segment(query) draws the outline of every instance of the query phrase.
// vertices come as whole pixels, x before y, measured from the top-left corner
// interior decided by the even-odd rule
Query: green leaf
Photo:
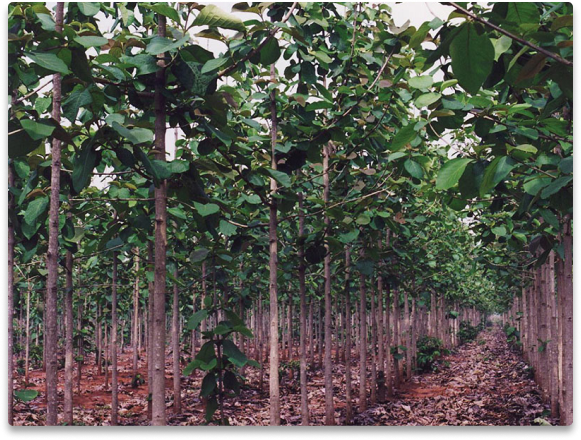
[[[62,108],[63,114],[69,121],[74,122],[76,121],[79,109],[84,106],[90,105],[93,101],[92,95],[89,90],[85,87],[77,87],[69,96],[63,103]]]
[[[22,127],[33,141],[43,140],[52,135],[55,128],[55,126],[47,122],[42,121],[38,122],[33,120],[21,119],[20,123]]]
[[[197,262],[203,261],[209,253],[210,252],[208,249],[204,248],[200,248],[192,252],[189,257],[190,258],[190,262],[196,263]]]
[[[81,152],[75,155],[72,179],[73,187],[77,194],[81,192],[81,191],[90,181],[93,170],[97,164],[98,155],[95,150],[93,142],[89,142],[82,148]]]
[[[194,202],[194,206],[198,214],[204,217],[214,214],[220,211],[220,207],[218,205],[211,203],[206,204],[202,204],[197,202]]]
[[[205,420],[209,423],[212,421],[214,413],[218,408],[218,401],[216,397],[212,397],[207,401],[206,406]]]
[[[512,158],[505,156],[498,157],[486,167],[479,191],[481,197],[482,197],[507,177],[511,170],[515,167],[516,163]]]
[[[409,174],[413,177],[417,178],[418,179],[422,179],[423,177],[423,170],[420,164],[419,164],[411,159],[407,159],[404,163],[404,167]]]
[[[264,66],[268,66],[276,62],[280,57],[281,53],[278,41],[276,38],[271,38],[263,47],[260,52],[260,63]]]
[[[433,79],[432,77],[427,75],[422,75],[424,76],[418,76],[410,78],[408,82],[409,86],[414,88],[421,89],[425,89],[430,87],[433,83]]]
[[[559,162],[559,163],[558,167],[561,172],[565,174],[572,174],[573,172],[573,156],[569,156],[564,158]]]
[[[176,41],[163,37],[156,36],[152,38],[152,39],[147,46],[145,52],[151,55],[156,55],[174,50],[182,46],[188,42],[190,38],[188,34],[181,39]]]
[[[538,24],[540,20],[540,15],[539,11],[537,7],[534,3],[524,2],[507,2],[507,8],[506,21],[520,25],[530,23],[534,24]]]
[[[445,163],[438,174],[436,181],[436,189],[446,190],[456,185],[464,172],[467,165],[474,160],[467,158],[455,158]]]
[[[523,188],[528,195],[536,196],[540,190],[544,188],[551,183],[551,178],[543,175],[537,175],[524,182]]]
[[[401,128],[397,133],[393,139],[391,143],[390,150],[393,151],[397,151],[401,149],[413,140],[414,140],[417,134],[414,128],[414,124],[411,120],[408,125]]]
[[[228,62],[228,58],[215,58],[217,59],[212,59],[207,61],[203,66],[201,70],[201,74],[205,74],[216,71],[217,70],[227,62]]]
[[[39,394],[37,390],[27,389],[21,389],[23,390],[18,390],[14,391],[14,395],[16,399],[22,402],[29,402],[35,399],[38,395]]]
[[[38,197],[34,199],[29,203],[24,215],[24,222],[31,226],[35,224],[38,217],[43,214],[47,210],[49,203],[49,198],[46,196],[42,197]]]
[[[465,23],[450,44],[450,55],[452,59],[452,69],[461,86],[471,94],[476,94],[492,70],[495,53],[494,47],[486,34],[478,35],[473,23]]]
[[[564,187],[573,180],[573,176],[563,176],[556,179],[544,189],[541,193],[541,198],[547,198],[552,195],[556,193]]]
[[[100,10],[100,4],[97,2],[78,2],[76,3],[81,13],[86,16],[89,17],[95,16]]]
[[[426,107],[436,102],[441,98],[441,94],[437,93],[425,93],[427,94],[423,94],[417,98],[414,102],[416,106],[416,107],[420,108],[422,107]]]
[[[226,236],[231,236],[235,234],[237,230],[236,226],[224,220],[220,220],[219,227],[219,231]]]
[[[66,75],[71,73],[68,68],[64,61],[59,58],[56,54],[50,53],[26,53],[25,55],[30,58],[33,62],[46,69],[50,71],[60,73]]]
[[[94,47],[99,47],[108,44],[108,39],[103,37],[97,36],[78,36],[74,38],[74,41],[80,44],[85,48]]]
[[[228,370],[224,373],[224,388],[232,390],[237,396],[240,392],[240,385],[235,375],[232,371]]]
[[[285,187],[287,187],[291,186],[291,180],[290,176],[283,172],[271,169],[267,169],[266,171],[279,183]]]
[[[140,6],[153,11],[169,18],[177,23],[181,21],[177,10],[167,4],[161,3],[152,4],[140,3]]]
[[[188,330],[196,330],[197,328],[203,320],[207,318],[208,314],[207,310],[203,309],[198,311],[195,314],[190,317],[188,321],[186,326]]]
[[[231,340],[227,339],[223,341],[223,352],[233,364],[239,367],[243,367],[246,363],[248,359]]]
[[[202,382],[200,396],[203,397],[207,397],[212,394],[217,387],[216,378],[215,374],[212,372],[208,372],[205,377],[204,377]]]
[[[491,228],[491,230],[495,235],[504,237],[505,236],[507,232],[505,227],[503,226],[497,226],[499,227],[495,227]]]
[[[112,127],[114,130],[126,140],[135,145],[140,144],[148,143],[149,144],[153,142],[153,133],[151,130],[139,127],[135,127],[131,129],[129,129],[121,125],[117,122],[113,122]]]
[[[207,25],[210,27],[218,27],[226,29],[230,29],[244,32],[246,28],[242,20],[235,15],[226,12],[217,6],[211,4],[205,6],[195,19],[192,25],[199,26]]]
[[[182,209],[177,207],[175,208],[167,208],[167,212],[171,215],[182,220],[187,220],[187,217]]]

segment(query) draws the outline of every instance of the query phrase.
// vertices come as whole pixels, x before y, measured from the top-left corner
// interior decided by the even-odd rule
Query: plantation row
[[[111,391],[110,424],[119,424],[119,356],[130,344],[134,387],[147,386],[148,424],[164,425],[192,400],[182,386],[201,371],[198,396],[205,409],[205,423],[227,423],[226,403],[268,380],[269,423],[279,425],[287,390],[283,377],[298,366],[302,424],[310,424],[309,367],[321,366],[323,376],[325,424],[354,423],[356,413],[394,393],[414,372],[429,370],[441,353],[474,336],[490,315],[502,314],[508,336],[521,348],[560,423],[572,423],[572,8],[570,4],[529,3],[447,4],[438,16],[418,26],[398,22],[388,5],[308,3],[236,4],[229,13],[217,6],[192,3],[59,2],[52,11],[43,3],[16,2],[9,5],[9,88],[11,96],[9,127],[9,418],[44,399],[47,405],[39,424],[75,423],[73,403],[81,394],[84,367],[95,361]],[[345,361],[345,396],[335,394],[334,360]],[[47,384],[38,397],[29,378],[42,361]],[[173,365],[172,410],[166,396],[166,365]],[[63,395],[59,394],[59,367],[64,366]],[[147,361],[147,375],[139,371],[141,361]]]

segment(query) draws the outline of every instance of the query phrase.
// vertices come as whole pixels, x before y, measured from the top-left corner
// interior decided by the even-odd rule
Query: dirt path
[[[527,367],[517,354],[511,352],[501,330],[485,331],[473,342],[466,344],[444,358],[440,372],[413,377],[387,403],[379,404],[356,416],[353,424],[362,425],[530,425],[540,416],[551,423],[556,422],[547,417],[547,407],[542,404],[537,386],[533,382]],[[104,376],[97,375],[93,359],[88,359],[88,365],[84,366],[80,396],[75,389],[74,408],[75,423],[83,425],[108,425],[110,420],[110,388],[104,386]],[[269,425],[268,375],[264,375],[263,391],[258,388],[259,370],[251,368],[246,371],[247,384],[239,397],[226,399],[225,414],[230,425]],[[183,409],[180,414],[173,414],[171,357],[168,352],[166,367],[166,396],[169,425],[200,425],[204,423],[204,405],[199,396],[201,374],[182,379],[182,395]],[[131,352],[120,354],[119,421],[121,425],[147,425],[147,385],[135,389],[131,387]],[[16,404],[16,425],[43,425],[45,420],[44,385],[44,373],[38,370],[31,373],[31,388],[40,391],[39,397],[28,404]],[[300,394],[296,372],[292,378],[281,377],[281,424],[286,425],[300,425]],[[308,388],[311,425],[322,425],[324,421],[324,391],[323,370],[315,368],[308,371]],[[338,424],[343,424],[345,416],[345,371],[343,363],[333,365],[335,413]],[[354,396],[358,395],[359,379],[358,363],[354,356],[352,373]],[[146,378],[147,365],[143,359],[139,364],[139,371]],[[16,385],[17,389],[23,387],[20,377]],[[354,408],[357,412],[358,405],[355,397]],[[62,370],[58,376],[62,383]],[[62,399],[62,386],[59,393]]]
[[[531,378],[530,370],[520,357],[509,349],[504,335],[499,328],[481,333],[475,341],[466,344],[444,359],[445,366],[439,372],[413,377],[411,382],[403,386],[396,400],[375,407],[357,416],[356,423],[362,425],[533,425],[536,418],[542,418],[552,424],[557,422],[549,417],[548,407],[542,403],[538,387]]]

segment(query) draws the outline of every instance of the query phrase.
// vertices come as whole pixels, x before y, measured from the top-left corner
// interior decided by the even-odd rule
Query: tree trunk
[[[73,256],[71,251],[67,250],[65,264],[66,281],[65,294],[65,361],[64,384],[64,422],[69,426],[73,424],[73,364],[74,360],[73,349],[73,329],[74,325],[73,318]],[[72,217],[70,210],[67,214],[67,219]],[[69,195],[69,204],[71,203]]]
[[[111,414],[111,425],[115,427],[118,423],[118,409],[119,405],[118,398],[118,380],[117,357],[117,336],[118,330],[117,295],[118,271],[118,253],[113,251],[112,289],[111,310],[111,335],[110,339],[111,343],[111,362],[112,366],[111,383],[112,387]]]
[[[332,339],[331,316],[332,309],[331,296],[331,258],[328,240],[330,229],[330,219],[325,211],[324,219],[325,229],[325,247],[326,253],[324,259],[324,290],[325,312],[325,325],[324,329],[325,343],[324,377],[325,389],[325,426],[335,425],[333,395],[332,368]],[[323,200],[327,206],[329,202],[329,159],[331,152],[331,147],[328,143],[323,146]]]
[[[179,273],[178,275],[177,262],[174,273],[173,294],[172,328],[172,346],[173,368],[173,385],[174,399],[173,406],[174,414],[178,414],[181,413],[181,393],[180,350],[179,312],[179,303],[178,286],[177,282]]]
[[[367,348],[367,341],[366,300],[365,277],[363,273],[360,273],[359,278],[360,304],[359,310],[360,314],[359,324],[360,324],[359,338],[360,362],[360,378],[359,401],[359,411],[364,412],[367,408],[366,378],[367,370],[366,362]],[[365,253],[364,249],[361,249],[360,254],[360,259],[365,258]]]
[[[135,378],[138,373],[138,357],[139,335],[139,275],[138,275],[140,266],[139,247],[134,247],[134,270],[136,275],[134,284],[133,311],[132,338],[132,361],[133,377]]]
[[[280,400],[279,377],[278,372],[279,368],[278,307],[278,297],[277,274],[278,267],[277,212],[277,204],[275,196],[277,192],[277,183],[275,179],[270,177],[270,192],[271,196],[269,206],[269,272],[270,328],[270,357],[269,361],[270,365],[269,385],[270,403],[270,425],[280,425]],[[275,153],[277,138],[277,125],[276,92],[274,88],[270,94],[271,126],[271,168],[276,171],[277,165]],[[272,64],[270,68],[271,81],[276,82],[275,64]]]
[[[167,214],[167,183],[164,179],[154,191],[155,205],[155,258],[153,332],[153,363],[152,410],[152,426],[162,426],[166,424],[165,403],[165,367],[166,315],[165,306],[166,282]],[[166,161],[165,153],[166,115],[164,90],[165,86],[165,66],[156,71],[154,104],[155,108],[155,142],[156,160]],[[158,25],[158,37],[166,38],[166,17],[157,13]],[[160,63],[165,63],[165,52],[158,56]]]
[[[345,250],[345,314],[346,318],[345,337],[345,358],[346,392],[346,403],[345,424],[348,425],[352,423],[353,413],[352,391],[351,350],[351,319],[350,321],[351,311],[350,284],[351,256],[350,255],[350,247],[346,245]]]
[[[9,212],[10,210],[8,229],[8,423],[13,426],[14,386],[13,377],[14,365],[13,354],[14,332],[13,318],[14,316],[14,257],[15,241],[14,226],[11,221],[12,215],[16,216],[15,207],[15,195],[9,192]],[[11,163],[9,163],[8,172],[8,187],[14,187],[15,181],[14,171]],[[28,383],[28,343],[27,343],[25,369],[25,382]],[[27,296],[27,310],[29,309],[30,293],[30,281]],[[28,342],[28,331],[27,333],[27,340]]]
[[[306,333],[306,317],[307,313],[306,296],[306,289],[305,278],[306,266],[304,258],[304,224],[305,218],[303,210],[303,201],[304,197],[303,193],[299,193],[299,229],[298,233],[299,237],[299,247],[298,252],[299,266],[298,270],[299,280],[300,314],[300,338],[299,342],[300,358],[300,379],[301,401],[301,422],[303,426],[309,426],[309,421],[308,394],[307,385]]]
[[[58,424],[58,361],[57,357],[58,343],[57,319],[58,313],[57,305],[58,287],[58,263],[59,245],[58,241],[59,227],[59,207],[61,160],[61,141],[53,137],[51,152],[52,157],[51,172],[51,186],[49,216],[47,263],[48,274],[47,279],[46,316],[45,350],[46,356],[46,380],[47,414],[46,424],[51,426]],[[57,73],[53,75],[53,88],[52,117],[56,122],[60,122],[61,108],[61,85],[62,79],[61,74]],[[63,33],[64,2],[58,2],[56,7],[55,32]]]
[[[562,303],[562,335],[563,347],[562,386],[563,404],[561,410],[561,417],[560,421],[561,425],[567,426],[573,424],[573,248],[572,225],[572,218],[569,214],[565,219],[563,235],[564,257],[564,262],[563,285],[559,292]]]

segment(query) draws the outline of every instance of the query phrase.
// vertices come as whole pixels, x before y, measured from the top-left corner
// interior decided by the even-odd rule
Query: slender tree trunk
[[[367,408],[367,399],[366,383],[367,367],[366,363],[367,349],[367,329],[366,306],[367,308],[366,300],[365,277],[363,273],[360,273],[359,278],[360,302],[360,330],[359,334],[360,348],[360,379],[359,402],[359,408],[360,412],[364,412]],[[361,248],[360,255],[361,260],[365,257],[365,250]]]
[[[74,360],[73,349],[73,329],[74,325],[73,318],[73,256],[71,251],[67,250],[65,264],[66,281],[65,292],[65,361],[64,384],[64,422],[69,426],[73,424],[73,364]],[[66,215],[70,219],[72,216],[70,210]],[[71,203],[69,196],[69,204]]]
[[[565,219],[563,236],[564,258],[564,264],[563,285],[560,292],[562,303],[562,335],[563,347],[562,386],[563,404],[561,410],[561,416],[560,423],[567,426],[573,424],[573,248],[572,225],[572,217],[568,214]]]
[[[12,215],[16,216],[15,207],[15,197],[10,191],[8,195],[9,201],[9,208],[11,215],[9,215],[8,234],[8,421],[10,425],[13,425],[14,418],[13,414],[14,398],[14,384],[13,380],[14,362],[13,356],[14,330],[13,317],[14,319],[14,257],[15,241],[14,226],[11,221]],[[8,172],[8,184],[9,188],[15,186],[15,178],[12,163],[9,163]],[[25,368],[25,380],[28,384],[28,344],[27,344]],[[27,309],[29,308],[30,294],[30,281],[27,297]],[[27,333],[27,342],[28,340],[28,331]]]
[[[166,284],[167,215],[167,183],[164,179],[154,191],[155,205],[155,258],[153,332],[153,363],[152,410],[152,426],[162,426],[166,424],[165,401],[165,364],[166,316],[165,304]],[[155,108],[155,148],[157,160],[165,161],[166,146],[165,141],[166,128],[165,89],[165,66],[156,71],[154,104]],[[166,38],[166,17],[157,13],[158,25],[158,37]],[[165,63],[165,52],[158,56],[161,64]]]
[[[371,405],[375,405],[377,401],[377,353],[376,349],[377,343],[377,329],[376,312],[377,314],[376,305],[376,295],[374,287],[374,283],[372,281],[371,286],[371,332],[371,348],[372,352],[371,375],[372,373],[371,382],[371,395],[370,397]]]
[[[138,373],[138,357],[139,335],[139,270],[140,266],[139,247],[134,247],[134,270],[136,275],[134,285],[133,310],[132,339],[132,361],[133,377],[135,378]]]
[[[277,204],[275,196],[277,192],[277,183],[275,179],[270,177],[270,191],[271,195],[269,207],[269,272],[270,328],[270,369],[269,382],[270,404],[270,425],[280,425],[280,400],[279,377],[278,372],[279,368],[278,307],[278,297],[277,274],[278,267],[277,210]],[[277,122],[276,95],[275,88],[270,93],[271,127],[271,169],[277,170],[277,164],[275,154],[278,127]],[[276,73],[275,66],[273,63],[270,68],[271,81],[276,82]]]
[[[325,359],[324,363],[325,403],[325,425],[335,425],[333,395],[332,368],[332,338],[331,315],[332,311],[331,292],[331,257],[328,240],[331,225],[329,216],[325,213],[324,217],[325,231],[325,246],[326,254],[324,258],[324,290],[325,312]],[[329,193],[330,189],[329,182],[329,159],[331,152],[331,147],[328,142],[323,148],[323,199],[326,205],[329,203]]]
[[[412,355],[411,338],[411,322],[409,306],[409,297],[407,289],[404,292],[404,318],[405,340],[406,352],[405,350],[406,368],[406,381],[409,381],[411,377],[411,359]]]
[[[61,145],[60,140],[54,138],[52,142],[51,186],[49,216],[47,263],[48,274],[47,279],[46,320],[45,348],[46,356],[46,380],[47,414],[46,424],[50,426],[58,424],[58,397],[57,393],[58,379],[58,360],[57,356],[58,346],[58,336],[57,321],[58,311],[57,307],[58,285],[58,263],[59,245],[58,241],[59,227],[59,207],[61,160]],[[53,75],[53,96],[52,117],[56,122],[60,122],[61,108],[61,85],[62,79],[61,74],[57,73]],[[56,7],[55,30],[58,34],[63,32],[64,2],[58,2]]]
[[[305,218],[303,210],[303,201],[304,197],[303,193],[299,193],[299,247],[298,251],[299,265],[298,273],[299,277],[300,316],[300,338],[299,342],[300,358],[300,379],[301,401],[301,422],[303,426],[309,426],[309,420],[308,395],[307,384],[306,334],[306,317],[307,313],[306,296],[306,289],[305,278],[306,266],[304,258],[304,224]]]
[[[392,363],[391,346],[392,342],[391,335],[391,310],[390,299],[391,289],[389,284],[387,284],[386,289],[386,322],[385,326],[386,330],[386,361],[385,374],[387,389],[387,396],[392,398],[393,394],[392,369]]]
[[[174,414],[178,414],[181,413],[181,393],[180,350],[179,312],[179,305],[178,286],[177,282],[178,278],[178,273],[177,264],[174,272],[173,295],[172,329],[172,346],[173,368],[173,385],[174,399],[173,406]]]
[[[349,319],[351,315],[350,280],[351,262],[350,247],[346,245],[345,250],[345,314],[348,320],[346,320],[345,335],[345,358],[346,392],[346,403],[345,424],[348,425],[352,423],[353,414],[352,383],[352,378],[351,363],[352,359],[351,354],[351,320]]]
[[[26,328],[25,351],[25,384],[29,384],[29,372],[30,350],[30,301],[31,297],[32,285],[29,280],[28,285],[26,303]]]
[[[102,321],[101,304],[97,304],[96,329],[96,343],[97,349],[96,358],[98,375],[100,376],[103,374],[102,367]]]
[[[383,277],[379,274],[377,281],[378,302],[378,306],[376,318],[377,335],[378,353],[377,367],[378,367],[377,377],[378,385],[378,391],[377,398],[380,403],[385,402],[385,387],[386,381],[384,363],[385,356],[384,351],[384,344],[385,342],[383,320],[384,316],[383,283]]]
[[[111,355],[112,373],[111,377],[112,385],[111,422],[112,427],[118,425],[118,409],[119,405],[118,398],[118,385],[117,352],[118,315],[117,310],[117,295],[118,273],[118,253],[113,251],[112,291],[111,308],[111,318],[112,322],[111,327]]]

